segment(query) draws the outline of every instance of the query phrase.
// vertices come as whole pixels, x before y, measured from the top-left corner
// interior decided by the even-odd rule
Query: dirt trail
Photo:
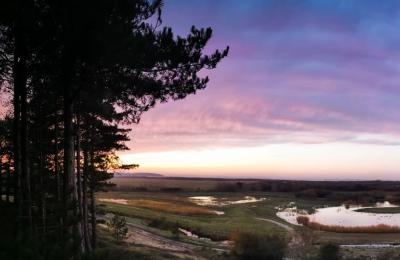
[[[256,219],[270,222],[275,224],[283,228],[291,234],[292,238],[292,239],[289,245],[295,245],[300,243],[301,239],[299,235],[295,232],[293,228],[289,226],[273,220],[262,218],[254,218]]]
[[[131,242],[136,244],[140,244],[153,247],[175,251],[183,252],[186,251],[193,251],[200,250],[202,247],[173,240],[159,236],[137,228],[132,226],[133,225],[128,224],[129,231],[131,236],[127,240],[127,242]]]
[[[170,239],[153,234],[136,227],[129,223],[127,223],[129,237],[128,237],[125,242],[148,246],[164,250],[172,251],[177,252],[187,252],[185,253],[193,252],[201,250],[204,246],[190,244]],[[219,249],[214,248],[215,251],[227,251],[229,250]],[[110,218],[104,217],[104,219],[108,220]],[[102,225],[107,228],[107,226],[103,224]]]

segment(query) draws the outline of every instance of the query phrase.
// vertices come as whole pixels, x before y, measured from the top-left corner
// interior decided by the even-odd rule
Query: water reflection
[[[180,228],[179,227],[179,231],[185,234],[186,236],[194,238],[198,238],[199,239],[211,241],[211,239],[202,237],[200,237],[197,235],[187,230]]]
[[[298,210],[295,206],[291,207],[287,207],[277,213],[277,216],[295,225],[298,225],[296,218],[300,215],[307,216],[311,222],[316,222],[325,225],[336,225],[349,227],[360,226],[367,226],[383,224],[393,226],[400,226],[400,214],[383,214],[360,212],[354,211],[358,209],[376,207],[398,207],[388,202],[382,202],[366,207],[351,205],[348,208],[344,205],[337,207],[328,207],[315,209],[315,213],[311,214],[309,212]]]
[[[109,202],[114,203],[127,205],[127,201],[129,200],[123,199],[109,199],[101,198],[97,200],[104,202]]]
[[[197,204],[197,205],[206,206],[224,206],[234,204],[252,203],[266,200],[266,198],[255,199],[257,198],[250,196],[245,196],[243,200],[229,201],[226,200],[226,198],[220,198],[218,199],[212,196],[196,196],[194,197],[189,197],[189,200]]]

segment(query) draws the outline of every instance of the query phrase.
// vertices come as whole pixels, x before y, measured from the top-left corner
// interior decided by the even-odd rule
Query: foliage
[[[180,230],[179,231],[180,226],[178,221],[176,221],[171,230],[171,232],[174,238],[179,238]]]
[[[118,215],[114,215],[107,223],[107,225],[109,229],[111,232],[112,236],[115,240],[116,243],[119,244],[125,240],[128,236],[127,234],[128,232],[128,228],[126,225],[126,220],[125,218]]]
[[[338,260],[342,259],[340,252],[340,246],[336,243],[331,241],[327,241],[320,244],[318,249],[317,260]]]
[[[168,220],[164,217],[158,217],[153,219],[149,222],[148,226],[161,229],[164,230],[172,230],[174,226],[174,223]]]
[[[236,192],[238,190],[238,186],[233,182],[218,182],[215,186],[215,190],[221,192]]]
[[[244,259],[263,259],[274,260],[283,259],[287,245],[284,239],[274,234],[259,234],[257,233],[240,230],[231,234],[230,239],[234,241],[234,246],[232,249],[232,253]]]
[[[108,180],[114,176],[107,171],[134,169],[137,164],[121,165],[114,152],[129,149],[125,146],[130,129],[120,128],[121,123],[138,123],[143,113],[163,102],[182,99],[206,87],[209,78],[196,75],[203,69],[214,69],[228,53],[229,47],[221,52],[217,50],[210,55],[205,55],[203,51],[212,36],[212,30],[192,27],[187,38],[174,35],[171,28],[160,28],[163,0],[124,0],[118,1],[98,0],[95,5],[88,1],[72,0],[67,2],[46,0],[35,1],[23,0],[3,0],[0,9],[0,92],[6,92],[11,99],[13,106],[8,106],[7,119],[0,122],[0,198],[4,193],[7,203],[13,203],[17,209],[12,221],[15,232],[8,234],[17,241],[35,239],[32,248],[46,256],[48,244],[64,249],[64,255],[54,259],[70,259],[91,251],[97,244],[95,193],[113,186]],[[50,234],[57,234],[50,240]]]
[[[392,204],[400,205],[400,194],[396,194],[392,196],[389,196],[387,197],[388,201]]]

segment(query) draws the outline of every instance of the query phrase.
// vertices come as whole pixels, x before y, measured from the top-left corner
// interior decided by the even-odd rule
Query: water
[[[218,199],[212,196],[197,196],[195,197],[189,197],[189,200],[197,204],[197,205],[206,206],[223,206],[235,204],[252,203],[266,200],[266,198],[263,198],[257,199],[254,197],[249,196],[245,196],[243,200],[229,201],[225,199],[227,198],[222,198]]]
[[[310,221],[325,225],[334,225],[350,227],[361,226],[373,226],[381,224],[392,226],[400,226],[400,214],[380,214],[354,211],[357,209],[366,208],[372,208],[370,207],[363,207],[351,206],[347,208],[343,205],[338,207],[329,207],[316,209],[314,214],[305,214],[305,212],[298,212],[297,208],[293,207],[289,207],[277,213],[277,216],[294,225],[299,225],[296,219],[298,215],[308,216]],[[375,204],[373,207],[398,207],[387,202]]]
[[[100,198],[99,201],[109,202],[114,203],[127,205],[128,200],[124,199],[108,199]]]
[[[194,238],[198,238],[199,239],[211,241],[211,239],[202,237],[200,237],[197,235],[187,230],[180,228],[179,227],[179,231],[185,234],[186,236]]]
[[[360,247],[365,248],[396,248],[400,247],[400,245],[396,244],[356,244],[352,245],[348,244],[349,245],[341,245],[341,247],[354,248]]]

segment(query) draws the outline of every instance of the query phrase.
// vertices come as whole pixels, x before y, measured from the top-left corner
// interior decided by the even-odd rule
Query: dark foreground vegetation
[[[243,231],[242,230],[231,233],[230,239],[235,242],[234,246],[232,249],[232,253],[238,256],[243,259],[252,259],[279,260],[283,258],[285,254],[285,250],[287,246],[287,242],[283,238],[273,234],[261,234]]]
[[[1,259],[80,259],[98,247],[98,241],[95,193],[113,186],[107,181],[113,176],[110,171],[134,168],[138,165],[121,165],[114,151],[129,149],[123,143],[128,140],[129,129],[120,127],[122,123],[129,124],[138,123],[142,114],[158,103],[182,99],[207,86],[208,78],[198,78],[197,73],[203,69],[213,69],[228,53],[228,48],[222,52],[216,51],[211,55],[201,54],[212,35],[212,29],[197,29],[193,26],[188,37],[174,37],[171,28],[161,28],[163,0],[83,1],[79,0],[63,1],[3,0],[0,5],[0,87],[2,102],[9,110],[0,116],[0,187],[1,205],[0,217],[4,220],[0,225]]]

